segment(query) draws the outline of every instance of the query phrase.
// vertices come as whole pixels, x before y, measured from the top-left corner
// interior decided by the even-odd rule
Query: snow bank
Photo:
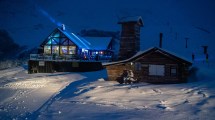
[[[215,91],[214,87],[215,83],[215,79],[214,75],[215,73],[213,65],[209,65],[201,62],[202,63],[194,63],[194,66],[197,67],[195,74],[190,77],[192,82],[180,84],[175,84],[155,85],[147,83],[142,83],[127,85],[129,84],[120,84],[114,81],[104,81],[107,75],[105,70],[93,72],[75,73],[56,73],[52,74],[48,73],[46,74],[42,73],[36,74],[27,74],[25,70],[21,68],[13,69],[15,70],[10,69],[11,74],[0,78],[1,82],[0,87],[0,119],[43,119],[99,119],[105,119],[103,120],[114,119],[118,120],[125,119],[137,120],[146,119],[174,119],[178,120],[183,119],[213,119],[215,114],[214,112],[215,100]],[[20,71],[17,73],[14,71]]]
[[[156,85],[146,83],[142,83],[129,85],[126,84],[122,85],[116,82],[112,81],[104,81],[101,79],[76,87],[79,89],[73,89],[73,94],[79,94],[67,98],[55,101],[48,109],[56,114],[51,114],[50,112],[46,111],[41,114],[40,119],[47,119],[54,116],[57,119],[67,118],[88,119],[94,118],[99,119],[100,118],[89,114],[85,115],[74,112],[73,108],[69,108],[68,106],[72,107],[74,106],[81,112],[83,111],[94,114],[99,113],[103,114],[99,109],[106,110],[106,113],[113,111],[109,109],[114,109],[116,116],[112,117],[105,116],[104,120],[105,119],[135,119],[179,119],[213,119],[215,114],[214,112],[215,100],[215,91],[213,86],[215,82],[214,75],[214,71],[213,67],[209,67],[207,63],[195,63],[194,66],[198,67],[196,75],[197,80],[193,80],[192,82],[180,84]],[[90,107],[87,111],[83,106]],[[76,107],[77,103],[80,107]],[[98,109],[96,113],[94,111]],[[63,107],[67,106],[66,108]]]

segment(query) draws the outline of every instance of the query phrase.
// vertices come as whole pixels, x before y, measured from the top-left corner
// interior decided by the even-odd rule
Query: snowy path
[[[10,74],[7,74],[7,78],[2,77],[1,81],[4,81],[2,85],[0,85],[0,95],[1,93],[0,102],[0,119],[10,119],[25,116],[26,113],[31,113],[37,110],[38,109],[48,100],[71,82],[78,80],[83,78],[84,77],[78,74],[65,73],[61,74],[60,73],[50,74],[34,74],[30,75],[25,73],[27,72],[20,68],[8,70],[6,71],[10,71]],[[20,74],[15,75],[13,74],[18,73]]]
[[[24,70],[20,68],[22,67],[17,67],[15,68],[3,70],[0,71],[0,78],[13,75],[19,73],[21,71],[22,71]]]
[[[149,120],[166,119],[164,120],[175,119],[173,120],[189,119],[212,120],[215,116],[215,88],[214,90],[215,80],[214,76],[215,72],[213,68],[202,66],[195,76],[191,76],[191,78],[189,79],[198,78],[192,82],[180,84],[155,85],[146,83],[142,83],[130,85],[122,85],[114,81],[105,81],[101,78],[107,78],[105,70],[93,72],[77,73],[65,73],[43,74],[27,74],[23,68],[13,69],[20,72],[16,72],[12,70],[8,70],[11,74],[0,78],[0,119],[19,119],[29,119],[33,120],[36,119],[40,120],[49,119],[53,120],[66,119],[84,120],[93,119],[98,120],[102,119],[107,120],[111,119],[118,120],[126,119],[135,120],[140,120],[144,119]]]

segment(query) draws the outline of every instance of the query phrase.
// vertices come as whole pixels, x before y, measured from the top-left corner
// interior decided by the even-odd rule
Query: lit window
[[[69,46],[69,54],[76,54],[76,46]]]
[[[47,54],[51,54],[51,46],[44,46],[44,53]]]
[[[52,46],[52,54],[59,54],[59,46]]]
[[[60,53],[61,54],[68,54],[68,51],[67,46],[61,46]]]

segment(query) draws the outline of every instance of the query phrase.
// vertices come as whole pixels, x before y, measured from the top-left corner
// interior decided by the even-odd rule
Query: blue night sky
[[[141,30],[141,47],[144,48],[157,45],[158,34],[163,31],[164,35],[164,40],[168,41],[169,47],[173,44],[172,40],[177,39],[178,41],[188,37],[199,45],[202,44],[209,44],[214,43],[215,33],[215,1],[213,0],[77,0],[30,0],[0,0],[0,28],[8,31],[15,42],[21,45],[38,46],[52,31],[59,24],[63,23],[75,33],[77,33],[82,29],[97,29],[111,31],[120,31],[121,27],[117,23],[119,18],[129,16],[135,16],[139,15],[142,16],[144,22],[144,26]],[[176,33],[178,38],[174,37]],[[168,45],[166,45],[167,49]]]

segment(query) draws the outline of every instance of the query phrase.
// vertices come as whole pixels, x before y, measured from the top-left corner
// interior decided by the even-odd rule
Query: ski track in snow
[[[27,74],[27,72],[21,68],[15,68],[17,69],[13,69],[1,71],[2,73],[6,72],[10,72],[8,73],[3,75],[2,74],[0,79],[1,83],[5,83],[2,85],[0,85],[0,89],[3,93],[2,92],[3,97],[7,97],[5,98],[1,98],[0,96],[0,119],[12,119],[25,116],[26,113],[30,113],[36,110],[46,101],[52,96],[62,89],[68,84],[73,81],[74,81],[78,80],[82,78],[82,76],[78,74],[65,73],[47,74],[31,74],[33,75]],[[6,90],[9,94],[5,93]],[[24,76],[19,76],[22,74]]]
[[[211,80],[211,84],[208,84],[203,81],[179,84],[155,85],[146,83],[132,84],[131,85],[125,84],[122,85],[114,81],[106,81],[101,77],[104,77],[103,72],[99,71],[98,72],[80,73],[65,73],[43,74],[28,74],[21,67],[13,70],[6,70],[11,72],[6,76],[0,78],[3,82],[0,83],[0,88],[3,98],[0,97],[0,119],[51,119],[56,116],[56,119],[76,117],[77,113],[71,110],[73,106],[82,111],[86,111],[84,106],[90,106],[94,108],[96,113],[96,109],[107,109],[110,113],[112,108],[120,113],[116,113],[121,115],[120,111],[131,111],[136,114],[140,115],[149,111],[155,112],[166,119],[176,115],[180,119],[185,119],[189,118],[195,119],[204,118],[212,118],[215,104],[215,91],[213,87],[213,83]],[[14,70],[19,71],[18,74]],[[8,90],[8,94],[4,93]],[[81,106],[80,108],[76,106]]]
[[[24,70],[20,68],[22,67],[17,67],[15,68],[3,70],[0,71],[0,79],[3,77],[14,75]]]

